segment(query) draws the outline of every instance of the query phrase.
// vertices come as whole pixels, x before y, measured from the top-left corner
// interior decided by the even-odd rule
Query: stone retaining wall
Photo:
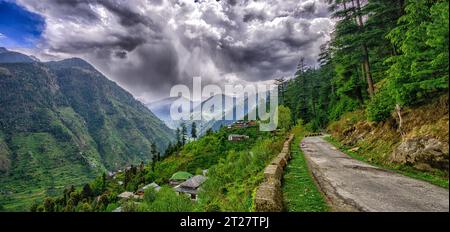
[[[291,134],[284,144],[282,150],[270,163],[264,170],[264,181],[258,188],[254,200],[255,212],[279,212],[283,210],[283,201],[281,187],[281,183],[283,176],[285,167],[286,167],[288,162],[291,158],[290,150],[290,146],[295,135]]]

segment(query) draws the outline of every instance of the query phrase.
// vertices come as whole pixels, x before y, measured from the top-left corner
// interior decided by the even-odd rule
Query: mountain
[[[28,56],[17,52],[10,51],[3,47],[0,47],[0,63],[31,63],[38,62],[40,61],[36,58],[32,56]]]
[[[174,141],[174,133],[147,108],[130,94],[104,76],[86,61],[76,58],[55,62],[30,62],[33,58],[24,55],[2,50],[1,55],[3,61],[0,65],[0,207],[21,209],[29,201],[42,198],[46,194],[52,194],[71,184],[77,185],[90,180],[100,173],[121,168],[126,165],[151,159],[151,144],[155,143],[159,151],[163,152],[169,143]],[[24,62],[11,62],[22,56]]]
[[[222,102],[223,110],[215,113],[207,113],[203,114],[202,120],[195,120],[198,127],[198,134],[201,135],[205,134],[209,129],[216,131],[222,127],[229,125],[238,120],[242,120],[243,119],[234,115],[237,107],[233,104],[225,104],[228,102],[237,102],[236,97],[232,97],[224,94],[219,94],[210,97],[204,100],[199,104],[195,104],[194,102],[184,98],[180,99],[186,103],[191,104],[191,109],[190,118],[196,118],[197,115],[200,114],[205,106],[211,106],[215,102]],[[180,98],[176,97],[169,97],[171,98],[166,98],[159,101],[148,104],[147,107],[158,116],[161,120],[165,122],[168,127],[175,129],[179,127],[184,122],[187,126],[189,132],[193,120],[182,120],[174,121],[170,116],[170,108],[173,103]],[[244,97],[244,115],[248,114],[248,97]],[[221,116],[224,115],[231,116],[232,120],[226,120]],[[215,117],[220,119],[212,119]]]
[[[171,105],[180,98],[176,97],[169,97],[171,98],[166,98],[146,105],[152,112],[170,128],[175,129],[180,126],[181,122],[179,121],[173,120],[170,116],[170,109]],[[179,99],[186,104],[190,104],[192,108],[194,103],[191,101],[187,99],[183,98]]]

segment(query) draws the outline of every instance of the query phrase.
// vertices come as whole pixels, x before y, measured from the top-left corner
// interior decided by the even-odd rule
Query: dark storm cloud
[[[315,64],[320,45],[326,41],[332,24],[328,17],[326,2],[319,0],[298,1],[290,0],[241,0],[216,1],[212,0],[202,0],[197,2],[193,0],[51,0],[44,1],[16,0],[30,10],[41,15],[46,19],[45,40],[39,47],[49,54],[62,57],[80,56],[88,60],[109,77],[117,82],[143,101],[150,101],[154,98],[167,96],[171,86],[181,83],[190,83],[192,76],[201,75],[206,83],[223,83],[224,76],[236,76],[239,81],[266,81],[282,75],[292,75],[301,56],[306,58],[309,64]]]
[[[153,23],[151,19],[140,14],[128,8],[128,6],[125,1],[120,2],[99,0],[97,3],[103,6],[118,17],[119,17],[120,21],[121,24],[126,27],[134,26],[140,24],[142,24],[152,28],[152,30],[159,31],[161,31],[160,30],[157,25]]]
[[[258,20],[263,21],[268,17],[262,12],[256,13],[252,12],[250,13],[245,14],[243,18],[243,22],[247,23],[248,22],[252,21],[253,20]]]
[[[96,49],[98,50],[109,49],[119,49],[127,51],[131,51],[140,45],[141,45],[147,42],[144,36],[123,35],[119,34],[110,34],[109,37],[113,40],[105,41],[67,41],[67,43],[52,47],[52,50],[56,52],[62,52],[74,54],[82,54],[90,50],[92,51]]]
[[[124,51],[116,51],[114,55],[119,58],[124,59],[127,57],[127,53]]]

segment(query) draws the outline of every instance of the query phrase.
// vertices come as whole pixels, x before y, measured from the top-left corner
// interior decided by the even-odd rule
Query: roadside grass
[[[286,169],[283,181],[282,189],[285,207],[288,212],[325,212],[330,210],[322,194],[319,190],[313,178],[310,173],[303,153],[299,147],[299,143],[304,137],[306,132],[303,127],[298,126],[293,129],[295,137],[291,146],[292,159],[289,163]]]
[[[417,170],[410,166],[392,163],[385,163],[387,162],[382,163],[370,158],[372,156],[368,155],[366,156],[350,150],[351,148],[342,144],[331,136],[326,136],[324,139],[341,150],[341,151],[345,153],[351,157],[360,161],[365,162],[378,167],[390,170],[409,177],[425,181],[444,188],[449,188],[449,180],[444,172],[437,171],[433,173],[429,173]]]

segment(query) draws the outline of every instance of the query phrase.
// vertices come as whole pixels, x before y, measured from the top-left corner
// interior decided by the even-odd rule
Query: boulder
[[[392,161],[403,164],[414,166],[418,169],[428,171],[432,169],[438,169],[443,170],[448,172],[449,164],[449,149],[448,144],[441,142],[435,138],[423,137],[415,137],[407,139],[400,144],[394,151],[391,156]]]

